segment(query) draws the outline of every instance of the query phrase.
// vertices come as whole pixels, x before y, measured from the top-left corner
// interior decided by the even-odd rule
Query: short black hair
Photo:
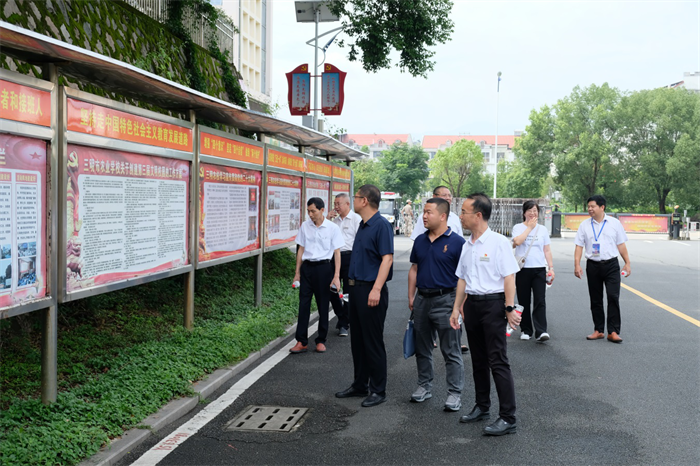
[[[370,206],[375,209],[379,209],[379,204],[381,199],[381,195],[379,190],[376,186],[369,184],[365,184],[358,189],[359,195],[366,198]]]
[[[587,204],[592,201],[596,202],[596,204],[600,207],[601,207],[605,208],[606,204],[606,199],[601,195],[594,195],[590,197],[589,197],[586,203]]]
[[[324,200],[318,197],[311,197],[307,202],[307,207],[311,206],[313,204],[318,210],[325,209],[325,205]]]
[[[523,208],[522,206],[523,213],[522,217],[524,221],[525,219],[525,213],[529,210],[533,208],[538,206],[537,202],[533,200],[528,200],[523,203]]]
[[[426,201],[426,204],[436,204],[436,209],[439,213],[449,215],[450,209],[450,204],[445,199],[437,197],[439,198],[431,198]]]
[[[491,201],[486,194],[485,195],[483,192],[471,193],[467,198],[473,200],[473,209],[474,213],[481,211],[482,217],[485,221],[489,221],[492,210],[492,205]]]
[[[434,196],[438,196],[438,190],[443,189],[443,188],[448,190],[451,193],[450,189],[447,186],[441,185],[434,188],[433,193]]]

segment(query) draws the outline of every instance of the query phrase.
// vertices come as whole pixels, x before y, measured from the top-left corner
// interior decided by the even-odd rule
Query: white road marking
[[[651,241],[645,240],[644,242],[652,244],[654,243]]]
[[[673,243],[682,245],[686,247],[690,247],[690,245],[685,243],[685,242],[680,241],[676,240],[672,241],[671,242]]]
[[[178,446],[194,435],[217,416],[257,381],[280,362],[290,355],[289,350],[296,344],[296,340],[293,339],[283,347],[236,383],[220,397],[209,404],[189,421],[182,425],[135,461],[131,466],[154,466],[161,461]],[[318,321],[309,327],[309,335],[316,333],[318,326]],[[334,311],[329,311],[329,322],[335,316]]]

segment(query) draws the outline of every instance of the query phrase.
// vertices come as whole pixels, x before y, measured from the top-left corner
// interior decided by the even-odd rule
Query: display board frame
[[[259,210],[258,227],[260,247],[249,251],[233,254],[229,256],[203,261],[199,261],[199,252],[198,245],[195,249],[195,269],[201,269],[260,255],[263,251],[265,238],[264,204],[267,198],[264,187],[266,179],[266,145],[257,141],[233,135],[229,133],[198,125],[198,142],[203,140],[202,136],[206,134],[260,148],[262,155],[260,164],[210,155],[202,154],[198,143],[199,166],[203,163],[228,167],[257,171],[261,172],[261,182],[259,196]],[[196,203],[195,230],[197,239],[199,236],[200,211],[199,198],[199,193],[197,193]]]
[[[46,265],[46,281],[45,296],[0,308],[0,320],[48,308],[57,304],[57,250],[55,243],[57,224],[56,214],[58,210],[56,191],[58,186],[55,174],[57,170],[58,157],[56,135],[57,114],[56,95],[57,90],[54,83],[6,70],[0,69],[0,80],[6,81],[10,83],[49,93],[49,98],[47,103],[50,108],[49,126],[44,126],[11,119],[5,119],[0,112],[0,133],[46,141],[47,174],[46,179],[41,181],[45,186],[46,195],[44,201],[46,205],[45,230],[46,253],[43,258]]]
[[[304,197],[305,193],[305,189],[306,175],[305,171],[306,157],[304,153],[290,151],[274,146],[265,144],[265,172],[263,178],[263,191],[264,195],[263,199],[264,215],[261,215],[261,227],[264,232],[263,235],[264,242],[262,243],[263,249],[262,253],[290,247],[295,245],[296,236],[287,242],[266,246],[268,240],[267,235],[266,224],[268,213],[268,174],[273,173],[293,176],[301,178],[300,193],[300,223],[303,222],[304,214],[304,208],[306,201]],[[301,171],[293,169],[270,165],[270,150],[279,153],[302,159]]]
[[[67,256],[65,249],[67,242],[67,217],[65,213],[58,218],[58,248],[64,247],[63,253],[58,254],[59,274],[58,285],[59,289],[58,300],[62,303],[142,284],[194,271],[193,241],[196,241],[191,227],[196,203],[192,198],[197,166],[195,159],[196,141],[195,123],[164,115],[62,86],[59,90],[60,117],[61,126],[58,131],[60,148],[59,167],[59,186],[63,187],[67,186],[68,175],[68,143],[92,148],[121,151],[138,155],[152,156],[189,162],[189,175],[187,192],[189,200],[187,207],[187,264],[162,271],[155,272],[74,291],[67,291]],[[69,130],[68,111],[69,99],[94,105],[118,112],[122,112],[138,118],[144,118],[190,131],[192,145],[190,151],[171,148],[83,133]],[[66,206],[68,194],[66,189],[60,189],[57,194],[61,205]]]

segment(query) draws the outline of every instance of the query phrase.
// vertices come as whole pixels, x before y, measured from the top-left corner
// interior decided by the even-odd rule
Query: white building
[[[683,80],[669,85],[666,87],[671,88],[684,88],[695,93],[700,93],[700,71],[698,71],[693,73],[689,72],[684,72]]]
[[[369,150],[369,157],[376,158],[381,156],[382,152],[388,149],[395,143],[405,143],[411,146],[413,142],[410,134],[344,134],[340,136],[340,141],[353,148],[360,150],[364,146],[368,146]]]
[[[266,104],[270,103],[272,79],[272,0],[209,0],[213,5],[223,10],[234,22],[239,31],[234,38],[235,43],[233,57],[236,68],[243,78],[242,86],[244,91],[250,95],[249,107],[254,110],[262,110],[260,103]]]
[[[495,135],[425,135],[422,144],[423,148],[428,154],[430,160],[434,157],[438,151],[443,150],[451,146],[460,140],[465,139],[475,142],[480,147],[483,154],[486,170],[490,174],[496,173],[496,157],[494,157]],[[513,150],[516,138],[521,137],[522,131],[516,131],[514,135],[499,135],[498,140],[497,161],[505,160],[509,162],[514,161],[515,157]]]

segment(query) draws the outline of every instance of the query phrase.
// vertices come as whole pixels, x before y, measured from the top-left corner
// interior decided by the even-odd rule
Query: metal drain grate
[[[235,431],[256,431],[279,432],[290,432],[308,410],[308,408],[290,407],[262,406],[253,406],[227,424],[226,430]]]

